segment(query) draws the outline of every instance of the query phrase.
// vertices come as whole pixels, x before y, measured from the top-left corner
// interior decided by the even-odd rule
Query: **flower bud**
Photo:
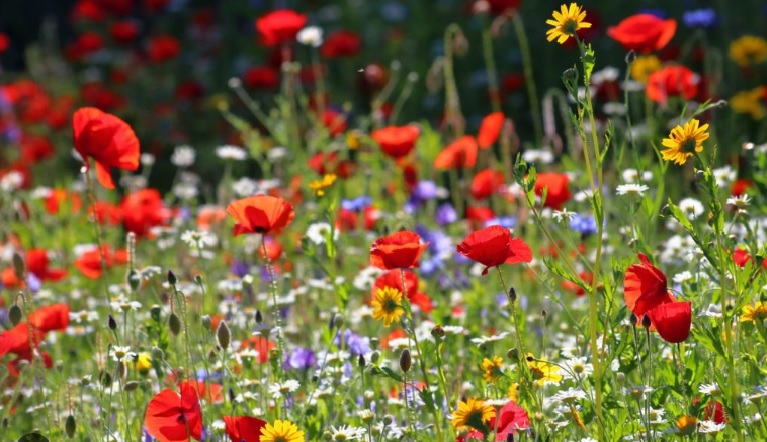
[[[20,280],[24,280],[25,266],[24,261],[20,254],[14,253],[12,257],[12,262],[13,268],[17,278]]]
[[[445,332],[441,325],[437,325],[432,328],[431,333],[432,337],[439,340],[440,339],[444,338],[445,334]]]
[[[110,313],[108,316],[108,328],[113,331],[117,329],[117,325],[116,321],[112,315]]]
[[[203,315],[201,318],[201,322],[203,326],[206,330],[210,330],[212,323],[212,321],[210,315]]]
[[[256,310],[255,316],[255,320],[258,325],[262,324],[263,322],[263,318],[262,314],[260,310]]]
[[[517,294],[513,286],[509,290],[508,297],[510,302],[512,303],[516,302],[517,298]]]
[[[637,316],[633,313],[632,313],[629,318],[629,321],[632,326],[636,326],[638,322],[638,320]]]
[[[507,351],[507,357],[513,361],[517,361],[519,358],[519,353],[517,349],[515,348],[513,348]]]
[[[360,354],[358,358],[358,367],[364,369],[366,366],[366,362],[365,358],[363,354]]]
[[[76,431],[76,423],[75,419],[73,415],[69,415],[66,420],[65,425],[65,431],[68,437],[71,438],[73,437]]]
[[[382,422],[384,426],[387,426],[391,425],[394,421],[394,419],[392,415],[387,414],[382,418]]]
[[[375,364],[378,363],[378,362],[380,358],[380,354],[378,351],[374,351],[371,355],[371,363]]]
[[[219,324],[217,331],[217,338],[218,342],[222,349],[228,349],[231,341],[231,334],[230,330],[227,325],[225,320],[222,320]]]
[[[176,275],[171,271],[173,270],[168,270],[167,275],[167,282],[171,285],[176,285],[177,283],[177,279]]]
[[[412,363],[411,353],[409,349],[404,349],[401,354],[400,357],[400,362],[399,360],[401,370],[406,373],[410,370]]]
[[[133,391],[137,389],[139,385],[139,382],[135,381],[129,381],[124,384],[123,389],[124,391],[129,392]]]
[[[342,315],[338,314],[335,314],[333,318],[333,328],[338,328],[342,327],[344,323],[344,319]]]
[[[168,324],[169,328],[174,335],[176,336],[180,333],[181,327],[181,322],[179,318],[175,313],[171,313],[168,320]]]
[[[644,315],[642,321],[642,326],[646,328],[649,328],[652,324],[652,322],[649,316],[650,315]]]
[[[131,269],[128,274],[127,277],[127,281],[129,286],[130,286],[132,291],[137,291],[141,283],[141,278],[137,271],[135,269]]]
[[[20,307],[16,304],[15,304],[9,309],[8,314],[9,319],[12,325],[17,325],[21,321],[22,315],[22,311]]]
[[[151,355],[153,360],[157,360],[160,361],[164,359],[164,354],[163,350],[156,346],[154,346],[151,350]]]

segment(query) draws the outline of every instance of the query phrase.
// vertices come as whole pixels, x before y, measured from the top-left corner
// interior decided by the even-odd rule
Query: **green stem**
[[[482,37],[483,47],[483,54],[485,62],[488,79],[488,88],[493,111],[497,112],[501,110],[501,103],[499,93],[499,88],[497,75],[497,71],[494,59],[493,51],[492,30],[492,26],[488,26],[483,29]]]
[[[733,413],[732,425],[738,442],[743,442],[743,436],[741,430],[740,411],[737,379],[735,373],[735,352],[732,341],[732,313],[728,313],[727,308],[726,284],[726,274],[724,249],[721,232],[717,232],[716,238],[719,255],[720,280],[721,288],[720,298],[722,313],[724,321],[724,344],[727,357],[726,359],[730,391],[730,400]]]
[[[536,85],[532,67],[532,59],[529,44],[522,19],[519,13],[513,13],[512,20],[516,35],[519,41],[523,64],[523,70],[528,97],[530,104],[530,110],[537,143],[540,143],[543,138],[543,133],[540,118],[541,114],[539,101],[536,89]]]
[[[453,129],[453,135],[456,139],[464,134],[464,119],[461,113],[459,96],[455,80],[453,65],[453,41],[456,36],[461,34],[461,30],[459,26],[453,23],[447,27],[444,37],[444,41],[445,63],[443,68],[446,93],[445,102],[445,115],[447,124]]]

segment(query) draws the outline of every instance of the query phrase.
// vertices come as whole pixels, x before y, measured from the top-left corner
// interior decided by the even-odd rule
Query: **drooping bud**
[[[9,319],[12,325],[17,325],[21,321],[22,315],[22,311],[20,307],[16,304],[15,304],[9,309],[8,314]]]
[[[12,257],[12,262],[13,268],[17,278],[20,280],[24,280],[25,266],[24,261],[20,254],[14,253]]]
[[[262,314],[260,310],[256,310],[255,316],[255,320],[258,325],[262,324],[263,322],[263,318]]]
[[[441,325],[437,325],[432,328],[431,333],[432,337],[436,339],[440,339],[444,338],[445,334],[445,332]]]

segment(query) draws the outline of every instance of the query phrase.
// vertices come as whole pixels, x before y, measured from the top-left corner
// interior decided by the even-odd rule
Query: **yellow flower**
[[[531,371],[536,385],[541,386],[546,382],[551,382],[558,383],[563,379],[563,375],[557,374],[561,369],[557,366],[545,361],[545,359],[535,360],[532,354],[528,354],[527,359],[528,366]]]
[[[502,370],[504,365],[502,358],[498,356],[494,356],[492,359],[484,358],[482,362],[481,366],[483,370],[483,378],[488,382],[495,382],[502,374]]]
[[[403,294],[396,288],[387,286],[376,291],[374,298],[372,302],[373,310],[372,314],[374,319],[378,320],[382,319],[385,327],[389,327],[392,322],[399,321],[400,316],[404,314],[405,310],[402,306],[402,300]]]
[[[641,83],[646,83],[650,75],[661,68],[661,61],[656,55],[640,55],[630,64],[630,74],[633,79]]]
[[[752,90],[739,92],[732,97],[729,102],[730,106],[735,112],[749,114],[752,118],[756,120],[760,119],[764,116],[765,110],[762,100],[765,96],[765,89],[761,87],[758,87]]]
[[[510,399],[516,403],[519,403],[519,385],[518,383],[514,383],[510,385],[510,386],[507,393]]]
[[[317,196],[324,196],[325,190],[333,185],[337,178],[335,174],[325,174],[321,180],[315,180],[309,184],[310,189],[314,190]]]
[[[702,142],[709,138],[709,133],[707,132],[709,125],[707,124],[700,126],[698,119],[692,119],[683,126],[678,126],[672,129],[668,138],[664,139],[661,144],[667,148],[661,152],[663,160],[672,161],[679,165],[683,165],[694,152],[702,152],[703,149]]]
[[[677,434],[688,435],[693,434],[697,429],[698,420],[693,416],[683,416],[678,418],[675,422],[677,429]]]
[[[357,150],[361,144],[360,135],[359,131],[349,131],[346,136],[346,141],[347,147],[351,150]]]
[[[553,19],[546,20],[546,24],[554,26],[546,32],[548,42],[558,38],[558,43],[562,44],[571,36],[575,36],[577,30],[592,27],[591,23],[583,22],[586,16],[586,12],[582,11],[582,7],[572,2],[568,8],[565,4],[561,5],[561,13],[558,11],[553,11]]]
[[[451,422],[457,431],[465,430],[477,430],[481,431],[485,426],[496,414],[495,408],[489,404],[485,404],[482,400],[473,398],[468,398],[466,402],[458,401],[458,409],[453,412]]]
[[[150,354],[145,352],[140,352],[135,362],[135,367],[140,373],[145,373],[152,369],[152,359]]]
[[[268,423],[261,429],[260,442],[305,442],[304,431],[299,431],[296,425],[288,421],[275,420],[273,425]]]
[[[733,41],[730,46],[730,58],[742,67],[746,67],[764,62],[767,58],[767,40],[757,36],[750,35],[746,35]]]
[[[750,306],[750,305],[743,307],[743,312],[740,318],[740,322],[754,322],[758,321],[763,322],[767,317],[767,304],[757,301],[754,306]]]

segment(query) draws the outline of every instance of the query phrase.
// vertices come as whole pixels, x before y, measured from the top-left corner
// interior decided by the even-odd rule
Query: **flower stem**
[[[527,89],[531,115],[536,138],[536,142],[541,142],[543,135],[540,118],[541,114],[536,87],[535,78],[533,74],[531,53],[527,37],[522,19],[518,12],[513,14],[512,19],[516,35],[519,41],[522,58],[526,89]]]

